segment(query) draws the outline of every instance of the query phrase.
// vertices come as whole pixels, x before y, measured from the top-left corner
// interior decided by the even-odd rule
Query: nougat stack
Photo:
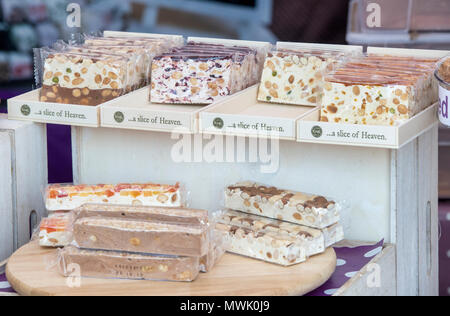
[[[219,236],[214,231],[210,224],[207,211],[191,209],[150,207],[117,206],[98,204],[87,204],[73,211],[74,216],[73,229],[73,243],[59,251],[59,264],[61,272],[66,276],[70,274],[69,264],[76,264],[80,266],[81,276],[96,277],[180,281],[194,281],[201,271],[206,272],[210,270],[223,253],[218,250],[221,246]]]
[[[168,51],[174,47],[181,46],[180,42],[175,40],[171,37],[151,38],[129,37],[87,37],[84,44],[75,46],[58,42],[53,49],[46,48],[41,49],[37,55],[37,73],[42,72],[40,98],[41,102],[48,102],[94,106],[111,100],[122,95],[150,84],[151,63],[154,56]]]
[[[336,50],[314,49],[280,49],[273,52],[269,53],[266,59],[259,89],[258,96],[258,101],[277,103],[311,106],[317,106],[321,100],[323,88],[323,76],[327,70],[331,69],[334,65],[346,56],[345,52]]]
[[[227,251],[286,266],[304,262],[311,256],[323,253],[325,249],[340,241],[344,238],[343,228],[339,223],[341,206],[337,203],[320,196],[315,196],[276,188],[250,182],[244,182],[225,188],[225,206],[228,210],[220,218],[216,227],[224,236],[227,242]]]
[[[321,109],[321,121],[326,122],[391,126],[398,125],[414,116],[438,100],[437,85],[433,75],[436,68],[437,59],[406,57],[370,55],[365,57],[353,58],[339,66],[325,77],[324,94]]]
[[[151,101],[155,103],[182,104],[211,104],[219,98],[233,94],[257,83],[262,70],[265,54],[270,49],[270,44],[255,47],[216,44],[191,41],[183,47],[174,49],[170,52],[154,58],[152,68]]]
[[[72,218],[72,211],[85,204],[90,203],[99,203],[107,205],[113,205],[144,206],[159,206],[163,209],[170,207],[182,207],[185,202],[185,195],[183,190],[179,184],[169,185],[149,183],[139,184],[128,184],[125,183],[113,185],[109,184],[87,185],[52,184],[47,187],[44,194],[44,199],[46,208],[50,215],[41,221],[39,232],[40,245],[47,247],[59,247],[68,245],[72,240],[71,222]],[[117,214],[109,211],[108,218]],[[144,219],[149,216],[142,211]],[[85,208],[85,214],[92,214],[86,210],[89,208]],[[139,220],[141,213],[136,212]],[[95,213],[98,215],[98,206]],[[164,219],[164,215],[160,218]]]

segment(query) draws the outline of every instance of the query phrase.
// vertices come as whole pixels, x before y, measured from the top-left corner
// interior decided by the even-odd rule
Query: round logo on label
[[[312,136],[316,138],[320,138],[323,134],[323,131],[321,127],[319,126],[314,126],[311,131]]]
[[[22,105],[21,109],[21,113],[25,116],[29,116],[31,112],[31,110],[29,106],[27,105]]]
[[[119,112],[115,112],[114,115],[114,120],[118,123],[122,123],[124,120],[124,114],[122,112],[118,111]]]
[[[224,126],[224,121],[220,118],[215,118],[213,122],[213,126],[217,128],[218,129],[222,129]]]

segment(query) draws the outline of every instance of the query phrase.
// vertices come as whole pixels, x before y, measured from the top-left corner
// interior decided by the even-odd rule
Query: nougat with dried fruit
[[[173,207],[179,207],[183,206],[185,198],[182,188],[178,183],[174,185],[147,183],[124,183],[120,184],[75,185],[53,184],[48,186],[45,191],[45,203],[47,210],[51,211],[64,210],[73,210],[85,204],[91,203],[136,206],[150,206]]]
[[[229,46],[199,43],[188,43],[187,45],[157,57],[153,60],[152,69],[151,101],[155,103],[182,104],[210,104],[222,97],[233,94],[257,83],[257,74],[263,62],[257,50],[249,47],[239,46]]]
[[[72,231],[73,217],[71,213],[65,212],[56,212],[51,214],[47,217],[42,219],[39,228],[39,245],[43,247],[63,247],[68,245],[72,242],[73,238]]]

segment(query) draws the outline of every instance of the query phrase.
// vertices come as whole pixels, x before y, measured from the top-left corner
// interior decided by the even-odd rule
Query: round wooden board
[[[71,288],[66,283],[66,279],[59,274],[56,267],[48,268],[49,263],[54,262],[56,257],[56,250],[40,248],[37,242],[32,242],[20,248],[9,260],[6,270],[7,279],[15,290],[22,295],[51,296],[79,296],[83,295],[92,296],[104,295],[113,296],[125,295],[130,296],[231,296],[263,296],[286,295],[303,295],[317,288],[327,281],[335,271],[336,263],[336,255],[332,247],[324,253],[310,258],[307,262],[290,267],[284,267],[232,254],[226,254],[211,272],[201,275],[193,282],[189,283],[130,280],[81,278],[81,287]]]

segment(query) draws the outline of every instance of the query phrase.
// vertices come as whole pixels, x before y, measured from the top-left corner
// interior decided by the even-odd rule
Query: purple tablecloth
[[[440,279],[440,296],[450,296],[450,275],[449,271],[450,263],[450,202],[445,202],[439,204],[439,216],[440,222],[441,234],[439,242],[439,265],[440,269],[439,273]]]
[[[5,274],[0,274],[0,292],[7,293],[14,293],[14,291],[11,286],[8,282],[6,278]]]
[[[364,246],[353,248],[349,248],[345,247],[341,248],[334,248],[337,256],[337,265],[336,270],[332,277],[324,285],[307,295],[308,296],[331,296],[341,287],[374,258],[378,254],[382,251],[384,240],[372,246]]]

